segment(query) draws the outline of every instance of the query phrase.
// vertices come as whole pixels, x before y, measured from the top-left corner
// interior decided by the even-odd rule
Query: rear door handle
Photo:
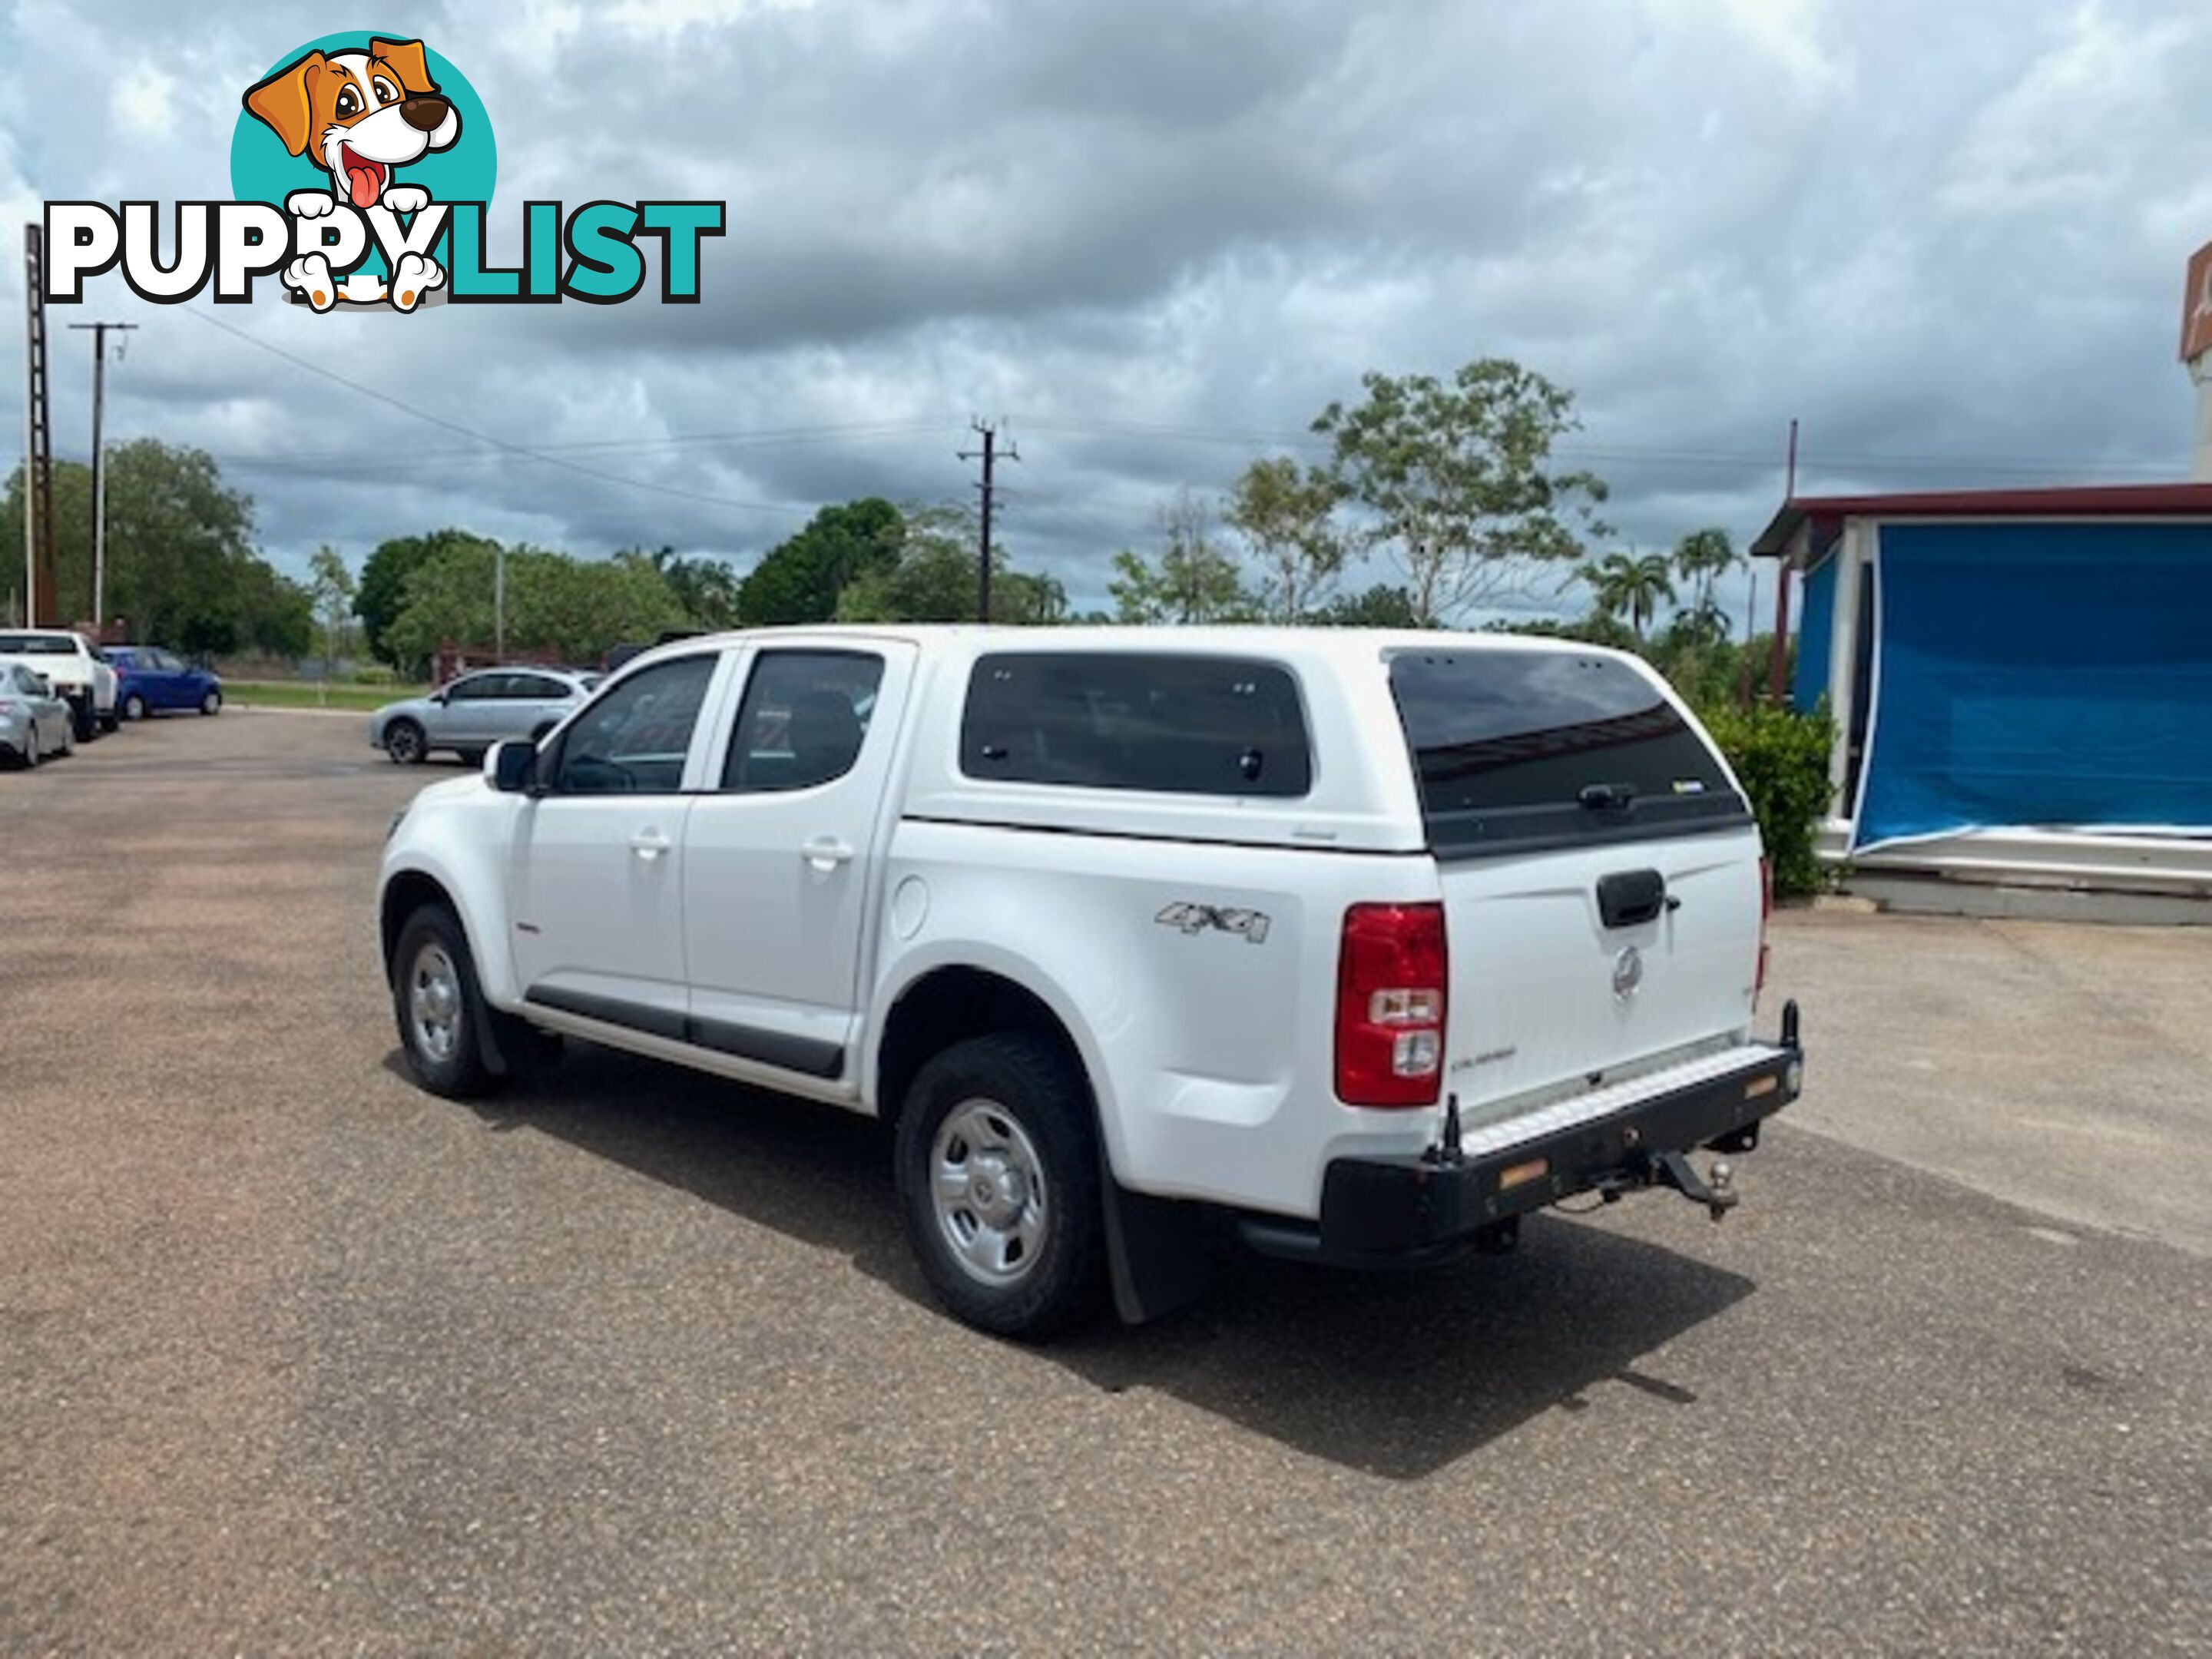
[[[656,830],[645,830],[632,834],[629,838],[629,844],[641,859],[649,863],[657,860],[672,848],[672,842],[665,835]]]
[[[825,871],[851,860],[855,856],[855,849],[852,845],[836,836],[824,835],[815,837],[803,844],[800,851],[802,858],[811,866],[818,870]]]

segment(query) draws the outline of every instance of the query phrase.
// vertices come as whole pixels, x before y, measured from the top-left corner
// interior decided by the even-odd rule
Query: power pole
[[[104,630],[106,620],[104,605],[105,483],[103,436],[105,358],[105,336],[111,330],[121,332],[135,331],[138,325],[112,322],[69,325],[71,331],[94,333],[94,359],[92,456],[93,537],[92,605],[90,618],[95,630]]]
[[[995,499],[994,464],[999,458],[1018,462],[1021,458],[1011,441],[1002,452],[997,446],[997,428],[979,419],[971,422],[971,426],[983,439],[981,450],[957,452],[959,459],[981,459],[981,468],[978,487],[981,497],[978,592],[978,621],[988,623],[990,620],[991,538]]]
[[[1768,701],[1779,707],[1786,693],[1786,646],[1789,629],[1790,563],[1786,554],[1778,558],[1778,576],[1774,632],[1769,663]],[[1785,505],[1795,501],[1798,461],[1799,422],[1794,416],[1790,422],[1786,465]]]
[[[27,383],[24,489],[26,582],[25,621],[28,626],[56,625],[65,620],[58,614],[52,516],[52,474],[49,410],[49,377],[46,355],[41,228],[34,222],[25,226],[25,270],[27,307]]]

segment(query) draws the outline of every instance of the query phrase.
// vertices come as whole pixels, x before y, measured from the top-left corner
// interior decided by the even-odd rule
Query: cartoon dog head
[[[459,115],[430,76],[422,42],[372,40],[366,52],[310,52],[250,88],[243,96],[245,109],[273,129],[292,155],[313,153],[331,174],[338,197],[363,210],[380,202],[396,167],[453,144],[460,131]]]

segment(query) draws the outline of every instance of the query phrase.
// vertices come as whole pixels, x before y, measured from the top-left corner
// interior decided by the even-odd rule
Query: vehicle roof
[[[836,639],[896,641],[970,655],[999,649],[1060,652],[1127,651],[1235,654],[1337,664],[1370,663],[1387,654],[1420,650],[1594,653],[1622,658],[1629,654],[1569,639],[1468,630],[1421,630],[1255,625],[1107,625],[1028,626],[963,624],[859,624],[826,623],[704,634],[654,647],[623,665],[626,671],[639,663],[709,647],[724,647],[756,641]]]

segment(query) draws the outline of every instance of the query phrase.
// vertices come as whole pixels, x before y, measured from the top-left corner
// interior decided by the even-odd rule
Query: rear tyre
[[[35,720],[27,726],[24,748],[21,757],[21,765],[25,770],[35,769],[40,762],[41,753]]]
[[[1060,1047],[1030,1034],[1003,1033],[957,1042],[923,1065],[904,1099],[896,1132],[895,1159],[903,1220],[924,1273],[944,1305],[965,1322],[994,1334],[1034,1339],[1066,1329],[1096,1310],[1103,1283],[1103,1211],[1099,1164],[1089,1091],[1079,1069]]]
[[[556,722],[550,720],[545,720],[539,723],[533,730],[531,735],[531,739],[533,744],[542,744],[544,740],[555,728]]]
[[[118,714],[112,712],[98,717],[98,724],[100,731],[103,735],[112,733],[117,731],[119,726],[119,717]]]
[[[397,764],[421,764],[427,756],[427,746],[422,728],[413,720],[403,718],[393,721],[385,732],[385,746],[391,759]]]
[[[222,704],[222,695],[218,690],[211,689],[204,695],[199,706],[199,712],[204,716],[214,716],[220,713]]]
[[[73,735],[76,741],[84,743],[95,740],[98,733],[97,722],[90,699],[73,700],[70,704]]]
[[[486,1015],[465,934],[450,907],[435,902],[416,908],[400,931],[392,965],[394,1008],[402,1046],[416,1079],[428,1091],[451,1098],[465,1098],[486,1093],[495,1081],[484,1064],[479,1038],[479,1021]]]
[[[124,698],[120,711],[123,719],[133,722],[143,720],[148,711],[144,697],[135,692]]]

